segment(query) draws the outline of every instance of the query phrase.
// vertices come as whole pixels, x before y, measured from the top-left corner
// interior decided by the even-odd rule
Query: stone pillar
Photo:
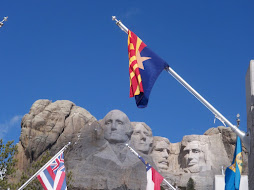
[[[254,190],[254,146],[254,60],[251,60],[250,63],[246,76],[245,80],[246,88],[246,105],[247,111],[246,109],[247,117],[247,131],[250,131],[250,135],[251,139],[250,146],[250,151],[248,157],[248,161],[249,181],[249,188],[250,190]]]

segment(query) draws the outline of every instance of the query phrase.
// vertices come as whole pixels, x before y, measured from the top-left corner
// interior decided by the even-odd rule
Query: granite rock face
[[[80,138],[77,144],[73,146],[73,149],[66,154],[66,168],[73,173],[75,183],[73,183],[74,189],[145,189],[145,184],[141,182],[146,181],[145,168],[144,164],[124,145],[127,144],[131,144],[131,136],[133,132],[133,128],[129,119],[124,113],[118,110],[113,110],[106,115],[102,121],[93,123],[90,127],[83,128],[80,134]]]
[[[88,111],[82,108],[77,106],[73,103],[67,100],[63,100],[57,101],[53,103],[48,100],[37,100],[32,106],[28,114],[27,114],[22,118],[21,127],[20,143],[22,146],[27,159],[33,161],[37,159],[41,154],[47,150],[50,150],[51,155],[53,155],[60,150],[63,146],[69,142],[75,142],[80,131],[83,127],[88,125],[96,121],[96,118],[91,115]]]
[[[181,142],[175,143],[171,143],[166,137],[153,137],[151,128],[143,122],[131,122],[126,114],[118,110],[113,110],[106,114],[103,119],[98,120],[86,110],[67,100],[62,100],[54,102],[47,100],[38,100],[32,106],[28,114],[23,117],[21,125],[22,129],[20,137],[18,158],[19,160],[18,167],[20,172],[25,170],[33,162],[39,159],[45,151],[49,151],[52,156],[70,141],[72,144],[65,152],[65,163],[66,171],[72,173],[72,188],[67,189],[134,189],[146,189],[146,172],[145,165],[124,145],[128,144],[132,147],[173,185],[182,189],[186,188],[187,183],[190,177],[194,180],[196,189],[201,190],[205,189],[209,190],[213,190],[214,180],[214,175],[222,174],[222,167],[225,169],[232,161],[236,138],[235,134],[228,128],[224,127],[212,128],[208,129],[203,135],[192,135],[184,136]],[[243,171],[244,174],[248,173],[247,167],[248,163],[246,151],[243,146],[243,156],[244,160]],[[167,189],[165,185],[162,186]]]

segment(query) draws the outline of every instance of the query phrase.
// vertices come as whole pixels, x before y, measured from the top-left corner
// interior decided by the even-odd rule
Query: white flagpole
[[[133,154],[135,154],[140,160],[141,157],[134,149],[127,144],[126,145],[130,150]],[[171,189],[176,190],[167,180],[163,177],[163,180]]]
[[[165,69],[181,84],[192,94],[204,105],[214,114],[216,118],[220,120],[225,126],[225,124],[227,125],[231,128],[234,133],[240,137],[246,147],[249,153],[250,147],[250,138],[249,133],[246,133],[242,131],[230,122],[217,110],[207,101],[195,90],[182,78],[170,67],[169,67]]]
[[[69,143],[64,146],[57,154],[53,157],[39,170],[27,181],[17,190],[21,190],[25,188],[33,179],[37,177],[37,175],[41,172],[46,168],[47,168],[49,164],[55,160],[60,154],[64,152],[71,143],[70,141]]]
[[[234,133],[240,137],[248,151],[249,153],[250,151],[250,136],[249,132],[246,133],[242,131],[230,122],[218,111],[207,101],[196,91],[182,78],[170,67],[168,67],[164,69],[169,73],[181,84],[192,94],[204,105],[214,114],[216,118],[220,120],[225,126],[225,124],[227,125],[231,128]],[[112,20],[115,21],[116,21],[116,23],[120,28],[122,30],[126,33],[128,34],[128,28],[122,24],[123,23],[119,20],[117,20],[115,16],[112,16]]]

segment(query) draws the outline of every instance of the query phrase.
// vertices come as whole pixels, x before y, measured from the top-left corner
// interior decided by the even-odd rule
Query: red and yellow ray
[[[143,57],[143,58],[140,57],[140,53],[146,45],[145,43],[132,32],[129,29],[128,34],[128,46],[129,64],[130,84],[130,97],[132,97],[136,95],[138,95],[142,92],[144,92],[143,88],[142,81],[139,68],[144,69],[142,62],[150,58]]]

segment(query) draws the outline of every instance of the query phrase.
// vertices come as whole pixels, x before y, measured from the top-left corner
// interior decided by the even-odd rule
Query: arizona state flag
[[[242,158],[242,147],[240,137],[237,137],[237,139],[234,156],[232,164],[228,167],[227,168],[225,172],[225,190],[239,190],[240,185],[240,181],[242,170],[243,159]]]
[[[150,94],[153,86],[156,80],[160,74],[162,70],[169,66],[168,64],[149,49],[143,41],[132,32],[129,29],[128,34],[128,43],[129,63],[130,85],[130,97],[135,97],[136,103],[138,108],[143,108],[147,106]]]

